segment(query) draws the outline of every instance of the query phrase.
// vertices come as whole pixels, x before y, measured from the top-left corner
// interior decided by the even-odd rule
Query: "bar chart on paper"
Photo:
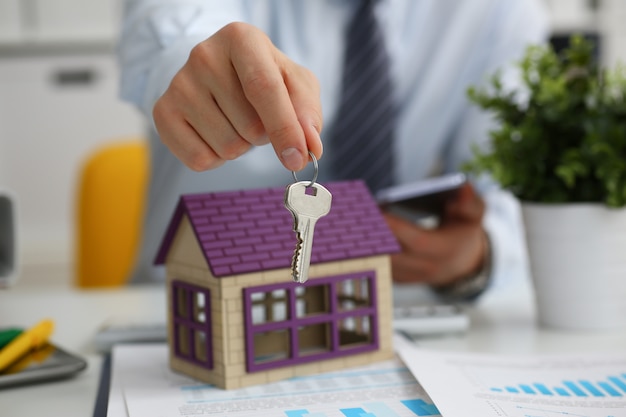
[[[521,356],[441,353],[414,351],[408,354],[400,353],[407,365],[418,378],[435,402],[442,415],[449,417],[475,415],[485,417],[626,417],[626,354],[550,355]]]
[[[266,385],[239,390],[228,393],[221,391],[217,394],[213,388],[189,388],[184,406],[179,408],[185,416],[200,414],[238,416],[249,416],[252,411],[256,417],[284,416],[290,417],[440,417],[439,411],[405,367],[391,366],[386,367],[379,365],[366,369],[362,369],[302,377]]]
[[[479,366],[474,362],[460,363],[469,380],[479,388],[475,395],[478,400],[482,400],[512,416],[527,417],[545,417],[562,416],[585,417],[611,417],[626,416],[626,403],[624,399],[626,384],[622,371],[626,371],[626,362],[621,363],[601,358],[595,358],[591,360],[580,358],[554,358],[554,360],[525,358],[518,363],[506,362],[495,362],[490,366]]]
[[[517,394],[523,394],[566,397],[624,397],[626,394],[626,373],[612,375],[608,375],[605,379],[593,381],[581,378],[568,380],[563,380],[558,384],[552,385],[539,382],[514,384],[501,387],[491,387],[491,392],[503,392]]]
[[[439,412],[435,405],[421,399],[406,400],[398,401],[393,404],[382,402],[374,402],[364,403],[361,407],[339,408],[332,413],[332,415],[338,415],[345,417],[388,417],[411,416],[440,416]],[[331,415],[323,412],[312,412],[307,409],[300,409],[296,410],[285,410],[285,417],[330,417]]]

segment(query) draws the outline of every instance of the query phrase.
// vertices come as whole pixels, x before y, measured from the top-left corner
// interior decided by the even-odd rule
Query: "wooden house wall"
[[[247,373],[246,367],[243,301],[243,289],[249,287],[286,282],[291,280],[290,270],[286,269],[274,270],[229,277],[217,278],[213,277],[198,244],[188,219],[184,217],[167,257],[167,277],[168,311],[172,311],[171,281],[176,279],[209,289],[211,294],[212,341],[214,364],[214,370],[204,369],[170,354],[170,364],[173,369],[198,379],[227,389],[231,389],[285,379],[290,377],[306,375],[362,365],[393,357],[392,334],[392,291],[390,258],[386,255],[311,265],[309,272],[309,278],[333,276],[369,270],[376,270],[379,349],[376,351],[252,373]],[[171,317],[168,316],[169,340],[173,340]]]

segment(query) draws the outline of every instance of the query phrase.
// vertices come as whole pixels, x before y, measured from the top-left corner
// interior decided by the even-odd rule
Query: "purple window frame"
[[[174,351],[176,356],[187,361],[208,369],[213,369],[214,365],[212,347],[211,305],[210,293],[209,289],[187,283],[182,281],[174,280],[172,283],[172,296],[173,308],[172,315],[173,323]],[[198,293],[202,293],[205,299],[203,310],[205,319],[204,323],[199,322],[194,320],[193,300]],[[196,354],[195,334],[199,331],[204,332],[206,337],[206,361],[199,359]],[[188,329],[188,339],[189,353],[187,354],[181,351],[180,327],[184,327]],[[185,297],[186,314],[188,318],[178,316],[179,306],[179,301],[177,295],[178,290],[184,291]]]
[[[290,366],[377,350],[379,346],[378,323],[378,313],[376,291],[376,276],[375,271],[362,271],[364,272],[346,274],[310,280],[303,284],[291,282],[252,287],[243,289],[244,301],[244,309],[245,343],[247,372],[257,372],[292,365]],[[268,293],[276,290],[285,290],[287,298],[287,319],[283,321],[253,324],[252,313],[252,294],[261,292]],[[255,363],[254,356],[254,335],[261,332],[285,330],[289,331],[290,354],[289,358],[260,363]],[[296,318],[296,296],[295,289],[300,286],[318,286],[327,284],[329,285],[330,312],[302,318]],[[298,327],[308,325],[323,324],[330,324],[330,351],[302,356],[298,355]],[[339,311],[337,292],[337,285],[344,281],[364,278],[368,280],[370,306],[343,311]],[[340,347],[339,342],[339,324],[342,319],[366,316],[370,318],[370,326],[371,342],[351,347]]]

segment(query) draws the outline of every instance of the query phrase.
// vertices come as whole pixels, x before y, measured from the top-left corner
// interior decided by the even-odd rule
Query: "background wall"
[[[556,36],[569,34],[573,32],[584,32],[598,37],[599,41],[600,62],[604,65],[614,65],[619,62],[626,63],[626,28],[624,24],[626,17],[626,2],[622,0],[544,0],[551,14],[553,32]]]
[[[9,189],[17,200],[19,260],[22,278],[28,276],[46,281],[60,279],[70,281],[72,277],[75,190],[80,167],[87,155],[104,143],[115,138],[144,134],[144,122],[138,111],[128,104],[121,102],[117,96],[118,73],[115,60],[114,49],[121,10],[121,0],[0,0],[0,189]]]
[[[118,73],[114,53],[122,0],[0,0],[0,190],[8,188],[16,197],[18,206],[19,260],[23,279],[72,281],[74,198],[77,174],[85,157],[96,148],[114,138],[144,134],[144,121],[135,109],[117,98]],[[601,63],[613,65],[618,61],[626,62],[626,1],[621,0],[545,0],[552,15],[554,35],[566,35],[577,30],[599,35]]]

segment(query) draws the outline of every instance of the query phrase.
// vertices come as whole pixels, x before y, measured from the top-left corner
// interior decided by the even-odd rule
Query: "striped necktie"
[[[332,153],[329,157],[336,179],[364,179],[372,192],[393,184],[393,133],[395,111],[392,96],[389,59],[384,43],[383,35],[374,14],[375,0],[362,0],[347,29],[345,57],[342,92],[335,122],[330,137]]]

